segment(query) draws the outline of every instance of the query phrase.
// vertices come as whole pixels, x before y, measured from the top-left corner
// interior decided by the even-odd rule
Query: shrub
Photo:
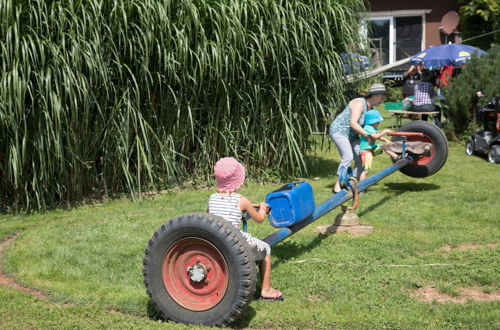
[[[500,46],[496,45],[489,50],[487,54],[480,57],[474,56],[464,67],[461,73],[453,81],[452,85],[445,87],[443,91],[448,107],[445,112],[445,115],[452,124],[454,134],[458,136],[462,136],[474,118],[474,110],[478,103],[487,101],[496,95],[500,94],[500,85],[498,82],[500,75]],[[477,99],[476,92],[481,91],[487,96],[481,99]]]
[[[396,86],[396,82],[388,80],[384,82],[387,88],[388,93],[387,97],[386,102],[401,102],[403,99],[402,89],[400,86]]]

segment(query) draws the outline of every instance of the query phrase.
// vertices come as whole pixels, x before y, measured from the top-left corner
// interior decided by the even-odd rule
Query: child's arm
[[[389,129],[383,129],[385,130],[373,133],[370,135],[373,139],[378,140],[382,140],[382,136],[388,133],[393,131]]]
[[[384,137],[381,137],[380,140],[386,143],[391,143],[391,141]]]
[[[248,200],[248,198],[241,196],[239,204],[241,212],[242,211],[247,211],[250,216],[253,220],[259,223],[263,222],[266,216],[269,207],[266,203],[262,202],[258,204],[258,210],[256,210],[256,209],[252,203]]]

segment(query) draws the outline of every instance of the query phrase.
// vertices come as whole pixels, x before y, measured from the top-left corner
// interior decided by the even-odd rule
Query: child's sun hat
[[[370,110],[366,112],[365,117],[365,125],[369,125],[383,121],[383,118],[378,110]]]
[[[216,186],[218,191],[225,192],[232,192],[236,190],[241,187],[245,179],[245,167],[234,158],[232,157],[221,158],[214,166],[214,173],[216,180]]]

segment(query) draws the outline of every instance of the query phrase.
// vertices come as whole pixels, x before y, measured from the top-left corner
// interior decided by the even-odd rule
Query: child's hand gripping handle
[[[268,214],[269,214],[271,210],[271,209],[268,204],[264,202],[261,202],[257,204],[253,204],[254,208],[258,211],[260,211],[260,209],[265,209],[267,215]]]
[[[271,209],[268,204],[264,203],[266,202],[260,202],[262,203],[254,204],[253,203],[253,207],[258,211],[260,211],[261,208],[266,210],[266,214],[269,214],[271,210]],[[242,216],[242,218],[243,232],[247,232],[247,221],[251,218],[248,212],[244,212]]]

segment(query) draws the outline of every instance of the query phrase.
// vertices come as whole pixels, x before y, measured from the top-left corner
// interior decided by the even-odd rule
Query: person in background
[[[366,112],[373,107],[379,105],[384,102],[387,94],[386,87],[382,84],[377,83],[372,85],[365,96],[351,100],[343,111],[334,119],[329,128],[329,135],[335,144],[339,152],[341,159],[338,166],[337,173],[337,178],[332,190],[335,194],[341,190],[339,180],[339,176],[342,167],[347,169],[351,164],[354,159],[355,165],[353,172],[353,176],[359,178],[361,173],[360,142],[360,136],[363,136],[373,143],[373,139],[367,134],[363,128]]]
[[[432,98],[436,96],[436,92],[434,90],[434,86],[429,82],[431,78],[431,74],[428,69],[424,69],[421,73],[421,81],[415,85],[415,91],[413,100],[412,111],[418,112],[439,111],[433,103]],[[434,116],[434,122],[438,127],[442,127],[440,119],[440,114]],[[426,121],[428,117],[427,115],[422,115],[422,120]]]
[[[442,89],[443,87],[451,85],[451,81],[453,73],[453,65],[448,65],[446,66],[442,66],[437,80],[436,85],[439,89]]]
[[[420,65],[411,65],[407,71],[403,73],[403,79],[404,81],[402,93],[403,94],[403,98],[406,98],[414,95],[414,88],[415,86],[419,81],[422,68]]]

